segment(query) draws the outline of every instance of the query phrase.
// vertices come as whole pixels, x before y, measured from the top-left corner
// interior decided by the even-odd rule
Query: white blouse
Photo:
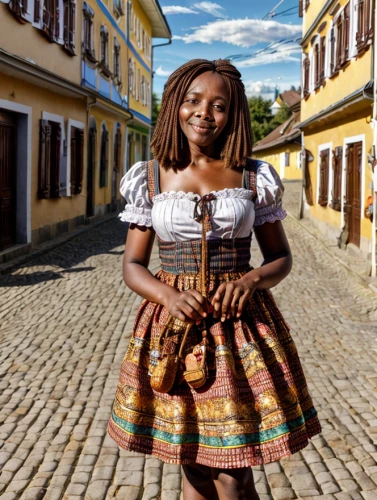
[[[201,199],[198,194],[172,191],[156,194],[151,201],[149,197],[147,181],[147,162],[138,162],[130,169],[122,179],[120,185],[120,191],[127,203],[124,211],[119,215],[121,220],[142,226],[153,227],[159,238],[165,241],[184,241],[201,238],[202,230],[202,224],[194,220],[194,210],[196,202]],[[212,230],[207,233],[207,239],[225,239],[244,238],[250,235],[253,227],[268,222],[285,219],[286,213],[282,206],[282,197],[284,188],[276,171],[270,164],[260,161],[257,168],[256,180],[257,196],[254,203],[253,199],[253,192],[244,188],[225,189],[211,192],[216,196],[214,200],[210,202],[212,206]]]

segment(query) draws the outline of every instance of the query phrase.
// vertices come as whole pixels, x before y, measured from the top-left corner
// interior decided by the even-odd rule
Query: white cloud
[[[199,12],[192,10],[192,9],[180,6],[164,6],[166,7],[162,7],[162,10],[165,15],[180,14],[199,14]]]
[[[283,82],[282,83],[278,77],[279,83],[278,81],[274,82],[273,79],[266,79],[263,81],[254,81],[250,80],[244,81],[245,89],[246,93],[248,97],[255,96],[261,96],[266,99],[273,99],[274,97],[276,87],[278,88],[278,92],[281,93],[286,90],[290,90],[293,85],[298,88],[300,84],[299,80]]]
[[[300,62],[302,57],[294,57],[294,54],[301,54],[303,49],[297,44],[290,43],[292,44],[284,44],[278,45],[268,48],[264,51],[260,51],[254,54],[252,54],[250,58],[246,58],[238,62],[235,60],[235,64],[240,68],[265,65],[268,64],[277,63]]]
[[[155,70],[155,74],[158,76],[163,77],[168,77],[173,72],[166,70],[165,71],[162,67],[162,65],[161,65]]]
[[[224,18],[226,17],[225,13],[225,9],[221,6],[215,3],[206,1],[203,1],[198,3],[194,3],[192,7],[200,10],[217,18]]]
[[[211,23],[194,28],[192,28],[193,32],[182,36],[175,36],[174,39],[183,41],[188,44],[198,42],[210,44],[214,42],[223,42],[242,47],[250,47],[261,43],[278,41],[285,38],[297,36],[301,34],[302,30],[302,25],[296,25],[282,24],[276,21],[267,20],[267,21],[252,19],[240,19],[236,20],[217,20]]]

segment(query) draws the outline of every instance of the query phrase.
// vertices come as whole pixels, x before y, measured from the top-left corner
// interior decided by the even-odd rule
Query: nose
[[[211,120],[212,118],[212,110],[209,104],[207,103],[201,103],[201,104],[198,108],[195,113],[195,116],[202,119],[203,120]]]

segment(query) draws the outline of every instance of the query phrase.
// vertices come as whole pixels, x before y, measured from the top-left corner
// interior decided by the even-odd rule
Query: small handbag
[[[161,393],[168,393],[172,388],[176,378],[183,350],[187,337],[193,323],[190,323],[181,321],[169,315],[169,316],[160,334],[151,347],[149,362],[149,373],[151,377],[150,382],[152,389]],[[183,334],[183,336],[178,354],[175,352],[171,353],[166,347],[169,341],[169,336]]]

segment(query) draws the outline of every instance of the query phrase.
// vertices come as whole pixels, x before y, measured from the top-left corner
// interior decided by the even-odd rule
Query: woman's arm
[[[198,321],[205,317],[211,306],[199,292],[192,290],[185,292],[180,292],[176,289],[158,280],[148,269],[151,254],[155,236],[154,229],[138,226],[131,223],[128,232],[123,261],[123,277],[127,286],[141,296],[152,302],[164,305],[168,310],[171,315],[183,321]]]
[[[247,301],[253,294],[256,289],[262,289],[271,288],[275,286],[289,274],[292,266],[292,258],[290,248],[281,222],[277,221],[273,223],[266,223],[253,229],[264,259],[261,267],[255,269],[244,275],[241,279],[220,285],[215,294],[211,302],[214,308],[213,317],[221,317],[222,321],[233,316],[240,317]]]

